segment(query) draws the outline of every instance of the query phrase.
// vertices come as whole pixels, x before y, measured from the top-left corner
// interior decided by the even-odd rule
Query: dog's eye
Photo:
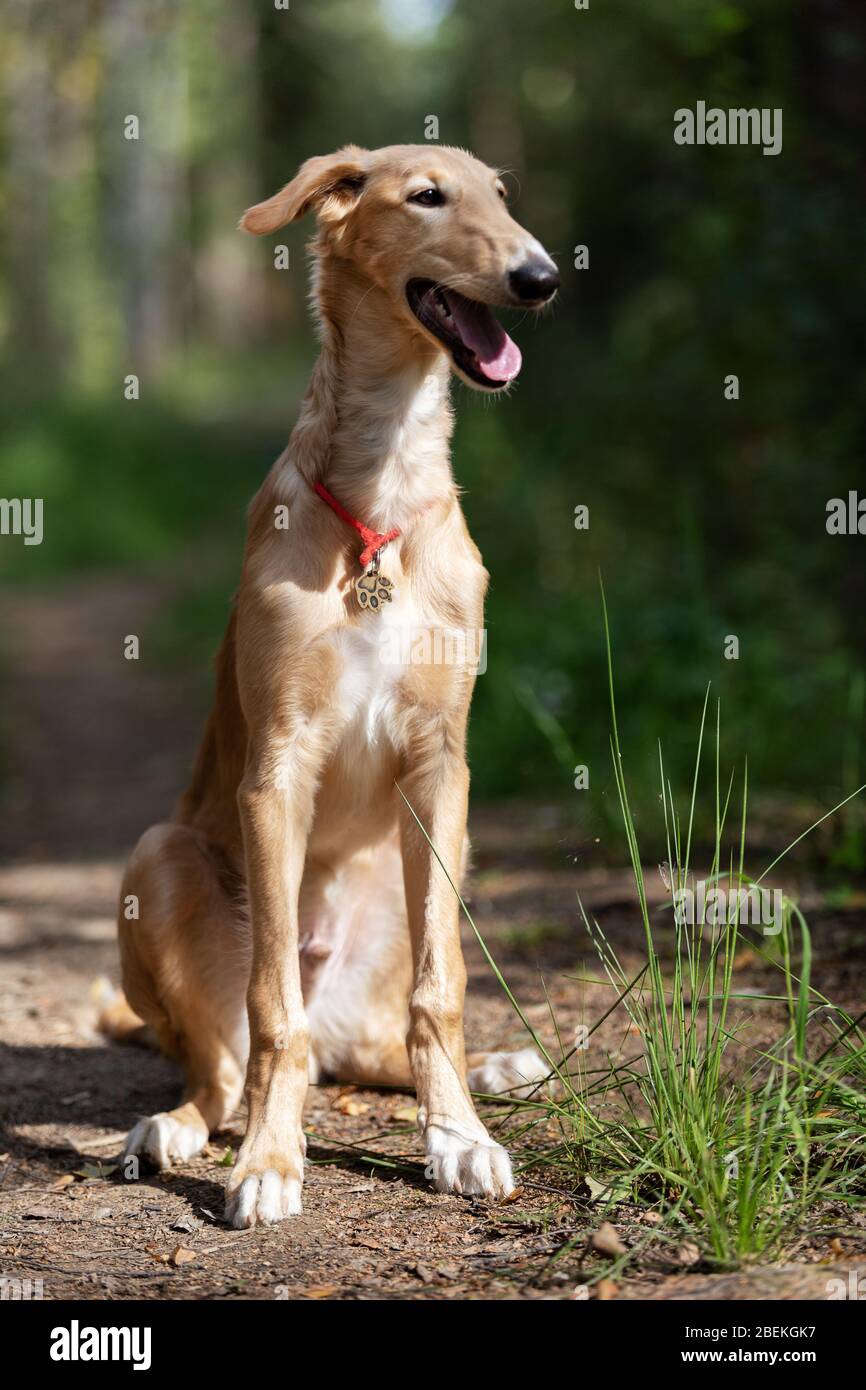
[[[409,196],[408,201],[418,204],[425,207],[433,207],[443,205],[446,201],[444,196],[438,188],[432,187],[428,187]]]

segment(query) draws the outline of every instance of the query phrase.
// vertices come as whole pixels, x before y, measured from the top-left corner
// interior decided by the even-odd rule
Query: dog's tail
[[[130,1006],[123,991],[115,988],[104,976],[94,980],[90,990],[91,1000],[97,1012],[97,1029],[108,1038],[122,1044],[158,1049],[159,1043],[155,1031],[139,1017]]]

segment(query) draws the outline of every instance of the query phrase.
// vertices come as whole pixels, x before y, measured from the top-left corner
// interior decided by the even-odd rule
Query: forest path
[[[238,1149],[238,1124],[193,1160],[169,1172],[126,1183],[113,1165],[123,1135],[140,1115],[169,1107],[180,1081],[174,1065],[151,1053],[109,1046],[94,1033],[89,991],[95,977],[118,978],[114,908],[124,853],[141,829],[171,806],[193,752],[202,711],[188,676],[123,661],[123,636],[145,632],[170,592],[168,585],[112,578],[5,598],[4,726],[17,734],[8,748],[0,898],[0,1089],[0,1273],[42,1280],[45,1298],[570,1298],[599,1267],[598,1256],[585,1261],[586,1241],[600,1220],[579,1184],[534,1168],[523,1176],[517,1198],[502,1205],[437,1195],[426,1178],[409,1095],[328,1086],[311,1089],[305,1117],[309,1138],[304,1215],[275,1227],[236,1233],[221,1222],[227,1158]],[[478,809],[472,820],[475,854],[468,894],[476,920],[530,1021],[553,1050],[546,989],[564,1038],[605,1011],[612,997],[606,985],[576,978],[601,974],[576,910],[576,893],[603,919],[628,969],[640,968],[640,932],[628,873],[582,864],[578,831],[560,809],[515,805]],[[841,1260],[825,1241],[803,1240],[785,1266],[726,1276],[691,1272],[674,1245],[651,1246],[608,1297],[826,1298],[829,1277],[846,1277],[851,1259],[866,1255],[866,1242],[846,1243]],[[527,1038],[467,925],[464,935],[469,975],[467,1038],[470,1047],[522,1047]],[[586,1062],[590,1069],[634,1052],[621,1009],[593,1034]],[[821,957],[824,973],[846,985],[858,922],[854,916]],[[652,1230],[639,1210],[623,1205],[612,1218],[627,1245],[645,1243]],[[533,1140],[550,1146],[561,1136],[545,1120]],[[742,983],[760,984],[760,968],[746,961]],[[571,1255],[551,1263],[564,1241],[577,1239]],[[522,1141],[514,1151],[519,1164],[530,1152]],[[487,1117],[494,1128],[503,1122],[495,1106]]]

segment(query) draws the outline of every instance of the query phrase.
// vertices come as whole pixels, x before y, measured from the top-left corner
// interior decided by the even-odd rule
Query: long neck
[[[449,367],[444,355],[405,325],[385,293],[342,261],[323,264],[316,288],[321,317],[323,344],[284,464],[299,471],[308,484],[320,480],[348,510],[379,530],[406,526],[421,509],[455,491],[448,453],[453,418],[449,401]]]

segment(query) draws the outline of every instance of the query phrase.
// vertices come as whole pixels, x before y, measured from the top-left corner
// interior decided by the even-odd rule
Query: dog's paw
[[[124,1160],[134,1155],[142,1155],[148,1158],[160,1169],[169,1167],[172,1163],[185,1161],[201,1150],[207,1142],[208,1135],[206,1130],[183,1122],[167,1111],[141,1120],[130,1133],[127,1139],[123,1156]]]
[[[516,1052],[492,1052],[485,1055],[483,1061],[469,1070],[467,1078],[470,1091],[489,1096],[503,1095],[514,1098],[526,1098],[537,1090],[539,1084],[549,1076],[551,1070],[534,1048],[528,1047]]]
[[[283,1175],[272,1168],[259,1174],[251,1173],[229,1188],[226,1198],[225,1219],[236,1229],[251,1228],[258,1223],[271,1224],[302,1212],[301,1183],[299,1179]]]
[[[515,1189],[510,1159],[505,1149],[492,1141],[480,1125],[477,1131],[469,1131],[465,1125],[443,1119],[439,1123],[429,1122],[424,1131],[427,1160],[425,1175],[431,1179],[439,1192],[500,1199],[507,1196]]]

